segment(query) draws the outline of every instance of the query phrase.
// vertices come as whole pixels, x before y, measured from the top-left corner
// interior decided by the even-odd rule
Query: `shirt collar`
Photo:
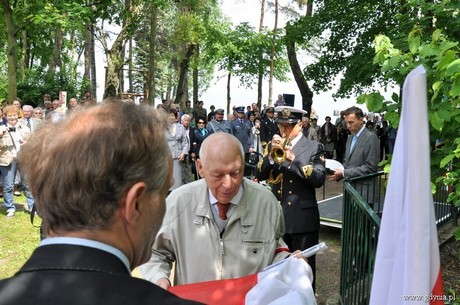
[[[359,137],[365,128],[364,124],[362,127],[355,135],[357,138]]]
[[[243,188],[242,184],[241,184],[237,193],[232,199],[230,202],[233,204],[237,205],[240,201],[243,195]],[[212,206],[213,205],[217,203],[217,199],[213,196],[212,192],[211,192],[208,187],[209,200]]]
[[[301,133],[300,131],[299,133],[293,140],[292,138],[290,142],[292,143],[290,144],[292,148],[293,147],[294,147],[297,142],[298,142],[303,135],[302,131]]]
[[[82,238],[68,237],[50,237],[41,241],[40,246],[50,245],[57,244],[63,244],[84,246],[98,249],[112,254],[119,258],[123,263],[129,272],[131,272],[130,265],[129,261],[126,255],[118,249],[108,244],[92,240]]]

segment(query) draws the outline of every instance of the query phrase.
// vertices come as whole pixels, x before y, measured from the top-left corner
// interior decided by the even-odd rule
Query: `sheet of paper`
[[[343,165],[339,162],[335,160],[331,159],[325,159],[325,167],[333,171],[336,171],[338,169],[344,169]]]

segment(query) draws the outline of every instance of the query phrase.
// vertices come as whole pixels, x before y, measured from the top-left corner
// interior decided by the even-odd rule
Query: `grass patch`
[[[22,266],[30,256],[36,247],[39,245],[40,239],[39,229],[33,226],[30,222],[30,215],[25,210],[25,198],[22,194],[19,198],[15,196],[16,210],[15,216],[11,218],[6,217],[6,211],[3,206],[0,213],[0,242],[0,279],[2,279],[13,276]]]

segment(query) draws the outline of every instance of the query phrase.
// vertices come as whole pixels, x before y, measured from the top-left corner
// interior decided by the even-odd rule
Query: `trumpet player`
[[[319,188],[324,184],[326,176],[323,154],[323,145],[316,141],[311,140],[303,135],[301,119],[308,112],[288,106],[280,106],[275,108],[275,112],[278,114],[276,122],[283,137],[274,134],[271,142],[267,144],[263,158],[259,163],[256,170],[256,177],[259,181],[267,180],[275,196],[283,207],[285,222],[285,232],[284,239],[291,252],[297,249],[304,250],[319,243],[319,229],[320,225],[319,212],[314,188]],[[315,279],[315,256],[308,258]],[[315,288],[315,280],[312,287]]]

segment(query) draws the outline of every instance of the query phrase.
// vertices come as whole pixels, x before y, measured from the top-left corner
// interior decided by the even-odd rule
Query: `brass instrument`
[[[286,153],[284,149],[284,148],[286,145],[290,145],[291,139],[289,138],[285,138],[283,137],[281,144],[280,142],[280,147],[272,149],[270,153],[270,157],[275,161],[273,162],[279,163],[279,164],[284,162],[286,158]]]

